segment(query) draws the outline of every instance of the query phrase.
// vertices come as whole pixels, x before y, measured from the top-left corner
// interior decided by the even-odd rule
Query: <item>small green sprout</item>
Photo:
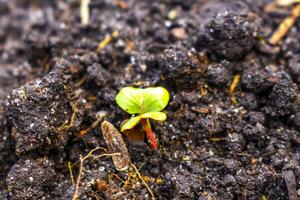
[[[144,131],[146,132],[146,136],[149,142],[150,148],[157,149],[157,142],[154,134],[152,131],[149,119],[152,119],[158,121],[165,121],[167,117],[165,113],[159,112],[165,108],[169,101],[169,92],[165,88],[161,87],[151,87],[143,89],[130,87],[125,87],[120,90],[116,97],[116,101],[119,106],[124,110],[133,116],[121,126],[121,132],[132,129],[139,123],[141,124]]]

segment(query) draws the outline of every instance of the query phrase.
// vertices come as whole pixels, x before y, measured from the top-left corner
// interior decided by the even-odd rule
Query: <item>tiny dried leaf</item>
[[[101,128],[104,139],[107,145],[107,147],[110,153],[120,153],[120,155],[114,155],[112,156],[113,162],[117,170],[122,171],[128,169],[129,165],[130,165],[131,161],[127,148],[121,134],[111,123],[107,121],[103,121],[101,124]]]

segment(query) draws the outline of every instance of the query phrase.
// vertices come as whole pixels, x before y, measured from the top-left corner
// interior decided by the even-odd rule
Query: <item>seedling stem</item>
[[[116,97],[116,101],[119,106],[128,113],[132,115],[130,119],[123,123],[121,127],[121,132],[122,132],[133,128],[140,123],[146,135],[150,148],[157,149],[158,145],[156,137],[151,128],[150,119],[162,122],[167,119],[166,113],[160,112],[167,106],[170,97],[169,93],[165,88],[161,87],[150,87],[145,89],[129,87],[125,87],[120,90]]]
[[[147,140],[148,138],[149,145],[152,149],[156,149],[158,145],[157,144],[156,138],[154,133],[153,132],[151,128],[151,125],[148,118],[142,118],[141,120],[140,118],[140,123],[142,126],[142,127],[146,134]]]

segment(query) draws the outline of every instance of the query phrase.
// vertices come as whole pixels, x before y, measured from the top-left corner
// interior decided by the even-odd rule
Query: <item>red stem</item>
[[[140,122],[144,131],[146,132],[146,136],[149,142],[150,147],[153,149],[157,149],[158,145],[156,139],[156,138],[151,128],[151,127],[150,123],[148,119],[142,119],[144,118],[140,119]]]

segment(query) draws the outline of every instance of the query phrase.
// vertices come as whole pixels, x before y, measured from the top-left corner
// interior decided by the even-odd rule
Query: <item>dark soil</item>
[[[72,165],[72,171],[75,181],[79,172],[79,158],[97,147],[107,148],[100,126],[90,128],[100,116],[119,128],[122,122],[130,116],[118,107],[114,99],[118,91],[125,86],[145,87],[152,86],[162,86],[167,88],[171,96],[170,102],[165,111],[169,119],[162,123],[153,122],[152,126],[160,144],[158,150],[151,150],[142,132],[137,136],[123,136],[131,158],[157,199],[195,199],[199,200],[220,199],[283,199],[300,200],[300,23],[299,19],[277,46],[271,46],[266,42],[284,18],[290,15],[292,8],[265,9],[271,4],[271,0],[216,1],[192,0],[139,1],[135,0],[93,0],[90,4],[90,22],[88,26],[81,25],[79,0],[62,1],[16,0],[0,0],[0,199],[16,200],[37,199],[72,199],[75,191],[68,165]],[[127,171],[117,172],[110,156],[94,160],[89,158],[84,162],[82,175],[78,190],[80,199],[151,199],[150,193],[130,167]],[[233,104],[229,89],[235,75],[241,76],[234,95],[238,104]],[[98,44],[114,32],[118,32],[104,48],[97,50]],[[130,184],[123,183],[131,174]],[[102,154],[103,149],[95,153]]]

